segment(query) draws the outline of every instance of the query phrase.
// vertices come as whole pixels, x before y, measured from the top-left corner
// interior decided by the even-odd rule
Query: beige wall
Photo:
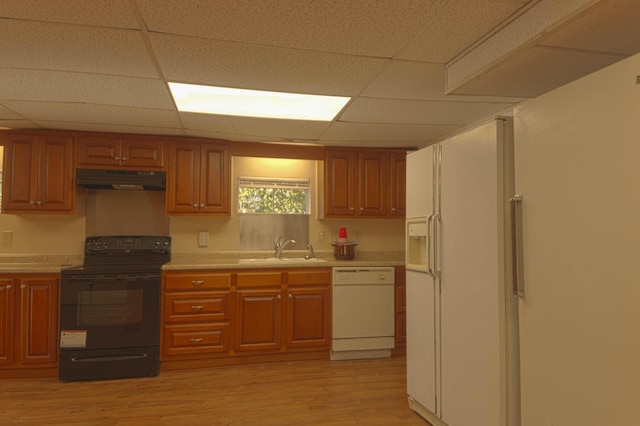
[[[359,243],[359,250],[372,251],[404,251],[404,220],[396,219],[319,219],[317,213],[319,208],[318,199],[318,181],[322,180],[322,162],[304,160],[260,159],[254,158],[234,157],[232,167],[232,213],[230,217],[170,217],[170,234],[173,240],[173,253],[199,252],[204,253],[225,250],[238,250],[239,244],[238,236],[237,195],[237,176],[245,176],[310,178],[312,183],[312,214],[310,218],[310,242],[318,250],[331,250],[331,241],[336,241],[339,227],[346,227],[349,233],[349,238]],[[0,236],[0,254],[50,254],[73,255],[82,254],[84,240],[86,233],[86,220],[85,216],[49,215],[18,215],[0,214],[0,233],[11,232],[13,241],[11,245],[3,245],[2,233]],[[205,248],[198,247],[197,236],[200,231],[210,232],[210,244]],[[318,232],[325,232],[325,242],[318,241]]]

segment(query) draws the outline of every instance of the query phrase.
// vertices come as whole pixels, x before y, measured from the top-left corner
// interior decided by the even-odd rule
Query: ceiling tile
[[[386,61],[381,59],[275,48],[192,38],[162,35],[152,35],[151,41],[166,78],[172,81],[243,88],[329,95],[354,95],[362,91],[383,67]]]
[[[460,96],[445,95],[445,69],[443,64],[415,62],[396,60],[389,64],[382,72],[362,93],[363,97],[398,99],[431,100],[479,102],[500,102],[513,103],[520,102],[524,98],[500,97]]]
[[[397,0],[374,1],[368,0],[322,0],[276,0],[260,1],[242,0],[209,2],[203,1],[190,1],[178,0],[137,0],[146,24],[151,31],[173,34],[180,34],[213,39],[327,52],[345,53],[390,58],[407,43],[447,4],[448,0],[431,0],[427,1]]]
[[[40,127],[48,129],[79,131],[91,132],[120,133],[130,134],[180,136],[185,136],[183,129],[173,128],[166,128],[142,126],[98,123],[85,123],[61,121],[54,121],[42,120],[37,122]]]
[[[212,131],[230,133],[235,133],[235,131],[229,117],[220,115],[207,114],[184,112],[180,113],[180,118],[186,130],[197,130]]]
[[[446,8],[441,9],[435,19],[429,22],[407,47],[402,50],[396,57],[400,59],[429,62],[446,63],[491,31],[528,2],[528,0],[511,1],[507,0],[457,0],[448,3]]]
[[[20,118],[20,116],[14,112],[8,109],[1,105],[0,106],[0,118],[1,120],[18,119]]]
[[[271,119],[241,117],[229,117],[238,133],[243,134],[269,137],[270,138],[278,138],[282,140],[290,139],[293,140],[317,140],[321,135],[331,124],[331,122],[299,120]]]
[[[389,123],[462,125],[476,121],[511,107],[511,103],[426,101],[391,100],[364,98],[357,98],[340,117],[340,121],[368,123]]]
[[[22,116],[26,116],[36,121],[65,121],[70,122],[123,125],[167,128],[178,128],[180,124],[176,113],[172,111],[98,105],[78,103],[36,102],[14,101],[5,101],[4,105]]]
[[[160,109],[173,109],[174,105],[164,81],[141,78],[53,71],[6,69],[0,69],[0,79],[3,83],[0,87],[0,99],[13,100],[64,102],[79,102],[108,105],[130,106]]]
[[[60,70],[158,78],[158,75],[148,53],[141,34],[135,31],[94,28],[72,25],[51,24],[0,19],[0,57],[2,57],[2,68],[20,68]]]
[[[381,124],[377,123],[368,124],[356,123],[337,122],[332,124],[328,130],[322,136],[321,141],[358,141],[374,143],[378,141],[389,143],[396,146],[416,145],[412,142],[420,141],[425,143],[451,132],[462,126],[450,125]]]
[[[2,8],[0,12],[2,16],[17,19],[46,21],[51,22],[72,23],[84,25],[92,25],[122,28],[140,28],[129,0],[88,1],[84,0],[2,0]]]

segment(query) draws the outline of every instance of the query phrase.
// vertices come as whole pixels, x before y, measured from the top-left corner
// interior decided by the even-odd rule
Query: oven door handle
[[[85,363],[96,362],[115,361],[145,358],[149,355],[145,352],[142,353],[138,353],[126,355],[108,356],[100,356],[94,357],[86,356],[88,357],[79,356],[75,356],[71,358],[71,362]]]

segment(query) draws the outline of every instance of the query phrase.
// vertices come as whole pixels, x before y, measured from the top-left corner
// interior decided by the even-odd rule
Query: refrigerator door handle
[[[434,274],[431,264],[433,244],[432,243],[432,236],[431,227],[434,215],[433,213],[428,216],[427,221],[427,273],[431,275],[435,275]]]
[[[525,299],[525,293],[523,267],[523,259],[522,202],[523,198],[522,195],[515,195],[510,198],[511,234],[511,254],[512,260],[511,264],[512,272],[512,289],[514,294]]]
[[[439,253],[440,249],[439,244],[441,231],[440,228],[441,213],[435,213],[433,219],[433,226],[434,232],[433,249],[434,253],[433,257],[434,261],[433,273],[436,278],[439,279],[441,278],[441,272],[440,257]]]

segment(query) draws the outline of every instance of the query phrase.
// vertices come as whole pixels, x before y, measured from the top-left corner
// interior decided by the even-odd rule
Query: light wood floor
[[[199,370],[162,372],[158,377],[85,382],[62,383],[55,379],[17,379],[0,381],[0,425],[257,425],[429,425],[408,408],[406,393],[405,360],[402,356],[379,360],[333,361],[325,360],[224,367]]]

